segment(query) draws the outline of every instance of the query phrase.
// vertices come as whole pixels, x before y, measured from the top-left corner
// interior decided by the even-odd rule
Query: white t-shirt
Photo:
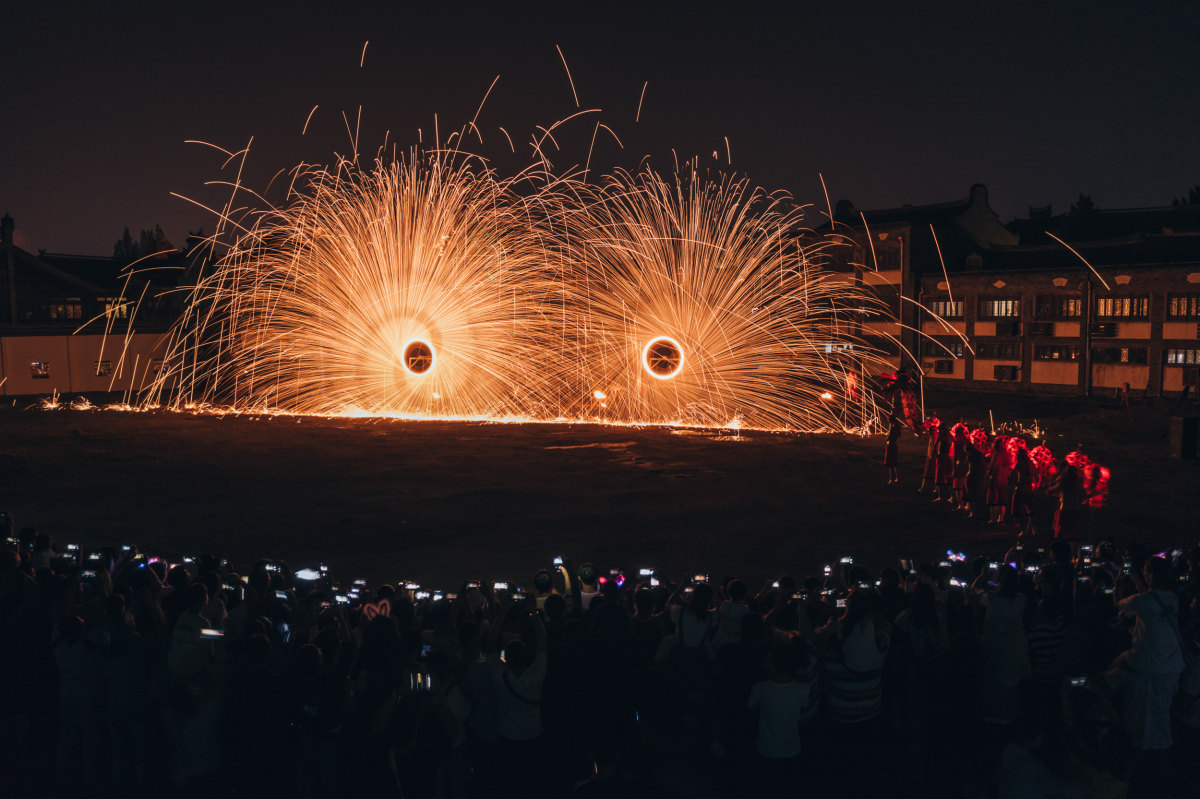
[[[752,688],[747,705],[751,710],[757,708],[759,712],[757,747],[759,753],[768,758],[790,758],[799,754],[801,747],[799,732],[800,719],[808,704],[810,688],[807,684],[795,681],[780,683],[770,680],[757,682]]]

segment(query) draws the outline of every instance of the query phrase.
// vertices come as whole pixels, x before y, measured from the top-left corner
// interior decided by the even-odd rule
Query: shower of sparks
[[[159,386],[177,385],[175,402],[206,402],[307,413],[426,414],[442,416],[541,415],[552,393],[539,380],[552,330],[541,313],[550,286],[543,276],[544,252],[527,230],[521,200],[470,158],[413,157],[363,170],[346,161],[333,170],[308,170],[296,181],[291,203],[242,223],[248,231],[237,238],[212,273],[195,288],[190,306],[175,332],[168,373]]]
[[[577,206],[564,209],[557,239],[564,278],[564,340],[569,364],[582,370],[566,379],[605,393],[609,418],[650,423],[726,426],[731,418],[741,418],[745,427],[765,429],[831,429],[844,427],[845,404],[819,401],[825,391],[846,399],[848,381],[883,370],[883,360],[854,333],[862,310],[879,304],[836,274],[814,266],[794,238],[802,213],[784,197],[766,195],[743,179],[720,176],[710,178],[693,171],[667,178],[646,169],[636,174],[618,172],[596,185],[572,186]],[[579,409],[568,406],[566,416],[578,415]],[[859,395],[851,403],[872,401]]]
[[[532,169],[513,180],[501,179],[480,160],[456,151],[414,149],[398,159],[295,169],[286,201],[273,208],[220,214],[221,230],[212,239],[221,256],[193,288],[186,312],[173,331],[165,367],[145,401],[182,409],[215,406],[234,412],[418,418],[607,422],[749,429],[839,430],[873,428],[880,415],[866,378],[891,367],[861,335],[863,312],[884,310],[849,278],[820,265],[822,244],[800,245],[803,212],[785,196],[767,194],[739,178],[688,171],[666,177],[652,171],[617,172],[596,182]]]

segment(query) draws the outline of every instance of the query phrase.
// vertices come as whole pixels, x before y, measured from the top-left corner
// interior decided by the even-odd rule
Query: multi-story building
[[[0,395],[17,395],[140,390],[161,370],[165,332],[179,315],[180,301],[172,289],[187,260],[178,252],[164,252],[138,264],[131,270],[126,259],[29,253],[13,243],[14,221],[6,214],[0,222]]]
[[[1067,215],[1052,216],[1049,208],[1031,210],[1030,217],[1003,226],[988,206],[986,188],[976,184],[966,200],[938,205],[857,213],[847,203],[839,204],[833,228],[847,243],[830,249],[835,265],[878,293],[894,312],[893,322],[863,319],[864,334],[876,327],[899,336],[896,364],[918,368],[928,383],[979,389],[1086,395],[1125,390],[1168,396],[1196,386],[1200,357],[1200,206],[1182,205],[1164,208],[1098,211],[1083,196]]]

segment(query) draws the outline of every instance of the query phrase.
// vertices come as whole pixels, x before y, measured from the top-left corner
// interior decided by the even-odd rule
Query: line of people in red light
[[[1024,437],[991,434],[981,427],[973,429],[962,421],[955,423],[933,416],[924,418],[907,374],[902,370],[895,374],[881,376],[891,408],[883,461],[888,471],[888,484],[898,484],[898,441],[906,428],[927,439],[927,448],[919,493],[932,492],[935,501],[951,502],[971,518],[981,517],[986,507],[988,524],[1015,523],[1021,535],[1036,535],[1035,504],[1039,495],[1050,497],[1056,504],[1053,520],[1054,538],[1074,539],[1080,537],[1080,522],[1086,510],[1103,508],[1108,502],[1110,470],[1078,451],[1071,451],[1058,461],[1044,442],[1031,447]]]

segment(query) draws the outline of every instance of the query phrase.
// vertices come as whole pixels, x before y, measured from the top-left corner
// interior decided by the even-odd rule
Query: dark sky
[[[161,226],[180,245],[189,229],[213,229],[211,216],[170,193],[209,202],[220,196],[204,182],[231,178],[215,150],[184,142],[193,138],[236,150],[254,138],[246,182],[257,189],[298,161],[323,162],[350,149],[342,111],[353,121],[362,106],[361,151],[373,153],[388,135],[402,147],[431,140],[436,113],[443,137],[470,119],[495,75],[501,77],[478,120],[484,141],[470,145],[507,172],[525,163],[531,133],[577,110],[556,44],[567,58],[582,107],[604,110],[564,126],[556,165],[583,163],[597,119],[617,131],[623,151],[602,130],[592,163],[635,166],[643,155],[667,169],[675,152],[711,165],[729,138],[733,167],[766,188],[789,190],[799,201],[824,207],[820,172],[833,199],[850,198],[861,209],[962,198],[973,181],[988,184],[993,207],[1005,221],[1048,202],[1061,212],[1083,191],[1101,207],[1160,206],[1200,181],[1200,2],[970,2],[614,3],[296,3],[62,3],[6,3],[1,44],[0,211],[14,215],[18,243],[29,249],[108,255],[122,230]],[[498,125],[510,132],[522,157],[513,159]],[[634,124],[640,95],[648,80],[640,123]],[[319,106],[304,137],[300,132],[313,105]]]

